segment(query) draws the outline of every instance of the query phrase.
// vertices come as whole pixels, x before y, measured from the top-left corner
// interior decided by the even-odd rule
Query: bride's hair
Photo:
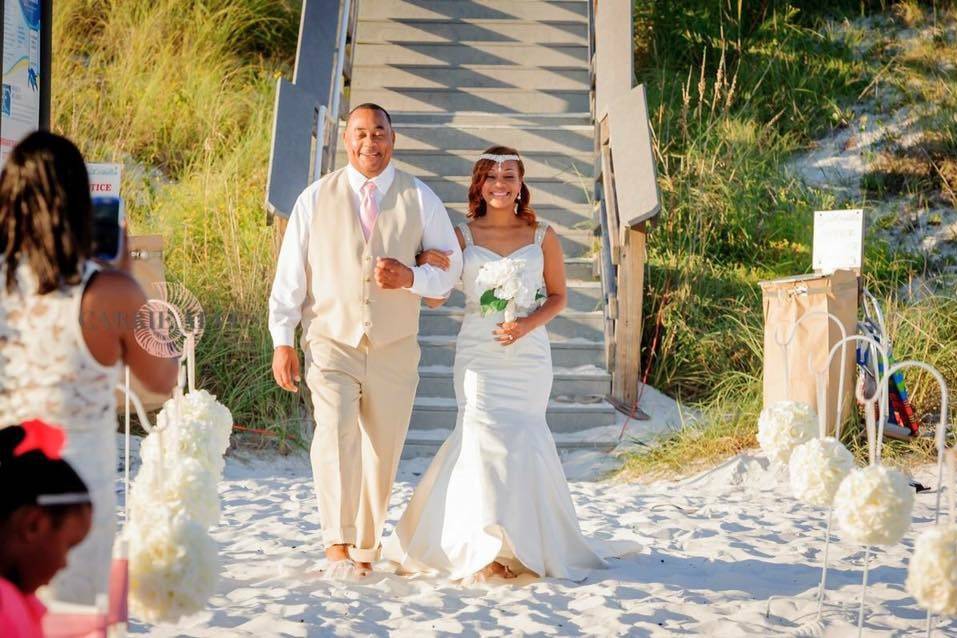
[[[468,211],[467,215],[471,220],[486,215],[486,203],[482,195],[482,188],[489,172],[497,163],[490,159],[479,159],[473,166],[471,183],[468,195]],[[529,225],[534,225],[536,221],[536,215],[530,203],[530,192],[524,180],[525,170],[524,164],[516,149],[504,146],[492,146],[484,151],[483,154],[500,155],[514,155],[519,156],[518,162],[519,178],[521,182],[520,195],[516,203],[516,215],[522,219]]]

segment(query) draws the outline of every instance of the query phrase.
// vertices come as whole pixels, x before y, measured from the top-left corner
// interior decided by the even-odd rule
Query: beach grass
[[[891,87],[911,101],[952,99],[953,83],[931,63],[935,47],[954,44],[933,34],[925,48],[908,52],[904,66],[886,65],[896,52],[882,44],[865,59],[854,51],[874,35],[854,21],[861,16],[878,16],[919,29],[954,17],[944,4],[841,1],[740,3],[697,0],[641,0],[635,3],[636,69],[648,92],[664,211],[650,235],[645,312],[645,360],[652,363],[650,383],[710,416],[663,444],[629,458],[628,470],[638,473],[707,464],[754,445],[755,422],[760,403],[761,329],[760,280],[810,271],[811,214],[816,209],[864,206],[897,190],[950,187],[957,125],[946,110],[928,113],[928,153],[944,175],[901,170],[894,165],[867,178],[862,202],[811,189],[784,170],[791,158],[833,128],[847,125],[855,101]],[[300,4],[293,0],[110,0],[60,0],[54,13],[54,129],[75,139],[89,160],[123,163],[123,188],[134,234],[159,233],[165,235],[167,278],[185,284],[202,302],[210,320],[197,352],[200,383],[229,405],[237,423],[295,443],[302,398],[279,391],[271,379],[266,301],[280,235],[267,223],[262,205],[276,77],[292,73]],[[954,309],[947,295],[915,303],[900,301],[900,287],[926,274],[926,259],[895,251],[887,240],[872,236],[867,243],[866,284],[901,314],[899,352],[940,354],[953,346],[955,333],[939,329],[941,318]],[[933,395],[920,383],[915,397],[922,414],[933,410]],[[946,358],[936,360],[951,380],[957,364]],[[911,447],[893,444],[888,453],[905,459]],[[883,223],[894,227],[900,220],[889,215]]]
[[[297,413],[297,399],[278,389],[271,378],[271,344],[267,329],[267,300],[279,239],[276,225],[267,225],[263,204],[276,76],[292,69],[299,19],[299,3],[285,0],[207,0],[203,2],[115,0],[105,4],[95,0],[63,0],[55,4],[53,128],[76,141],[88,160],[124,164],[122,188],[133,234],[159,233],[165,237],[167,279],[183,284],[202,302],[208,320],[197,353],[199,385],[217,395],[231,410],[237,423],[283,435],[283,423]]]
[[[884,83],[883,73],[898,85],[910,85],[914,101],[944,92],[937,77],[908,81],[907,68],[888,75],[887,62],[895,53],[889,49],[880,56],[860,56],[847,26],[864,17],[892,21],[909,20],[921,26],[931,19],[926,9],[912,2],[905,7],[880,3],[765,3],[748,9],[741,3],[637,2],[637,70],[647,89],[658,163],[663,213],[649,234],[643,358],[651,364],[649,383],[698,408],[703,418],[655,445],[645,445],[625,459],[625,476],[687,473],[756,446],[756,421],[761,408],[763,324],[759,281],[811,272],[812,211],[842,208],[873,208],[876,192],[865,185],[860,197],[808,187],[788,169],[789,162],[821,136],[848,124],[854,106]],[[863,283],[880,298],[890,319],[897,360],[914,356],[937,366],[951,382],[957,381],[957,363],[952,354],[957,348],[952,314],[957,307],[953,292],[907,299],[900,293],[921,276],[934,277],[924,256],[898,250],[884,235],[868,231]],[[907,374],[918,413],[929,418],[938,414],[938,394],[920,373]],[[898,464],[918,463],[931,459],[934,450],[924,441],[889,444],[884,452]],[[927,114],[927,131],[939,131],[938,161],[955,159],[948,126],[932,118],[948,120],[954,111],[936,110]],[[865,456],[861,429],[854,424],[845,430],[845,438],[861,459]],[[923,185],[945,190],[947,182],[939,176]],[[952,10],[939,12],[935,20],[954,20]]]

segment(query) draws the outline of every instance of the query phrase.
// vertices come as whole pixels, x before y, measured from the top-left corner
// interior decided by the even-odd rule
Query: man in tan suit
[[[295,393],[300,379],[298,355],[293,346],[295,329],[301,322],[306,380],[314,407],[315,426],[311,457],[323,535],[331,576],[347,578],[368,573],[377,557],[388,502],[409,423],[418,379],[418,322],[421,297],[445,297],[461,274],[462,255],[448,214],[438,197],[420,180],[394,167],[391,161],[395,138],[389,114],[377,104],[362,104],[351,111],[343,138],[350,164],[325,176],[305,189],[295,204],[283,240],[269,304],[269,324],[274,346],[273,373],[278,385]],[[415,255],[425,248],[447,252],[448,269],[415,265]]]

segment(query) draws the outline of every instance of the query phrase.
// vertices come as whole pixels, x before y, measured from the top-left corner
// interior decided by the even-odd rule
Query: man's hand
[[[412,286],[414,282],[414,276],[412,270],[397,260],[392,258],[378,258],[375,270],[375,279],[380,288],[387,289],[399,289],[408,288]]]
[[[288,391],[294,392],[298,392],[298,384],[301,380],[300,375],[298,355],[293,347],[289,346],[278,346],[274,351],[272,369],[275,380],[280,387]]]

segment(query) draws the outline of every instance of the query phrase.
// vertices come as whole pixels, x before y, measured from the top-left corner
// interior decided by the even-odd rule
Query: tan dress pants
[[[351,544],[350,555],[355,561],[372,562],[378,558],[381,536],[393,484],[408,428],[418,381],[418,365],[420,353],[416,335],[382,346],[372,345],[365,336],[357,348],[328,339],[314,339],[305,347],[306,381],[310,391],[316,425],[311,446],[311,460],[324,544]]]

